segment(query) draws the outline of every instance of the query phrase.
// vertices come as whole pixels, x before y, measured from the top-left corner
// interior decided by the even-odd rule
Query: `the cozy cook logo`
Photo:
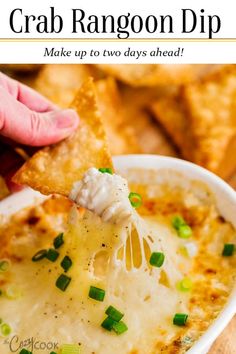
[[[9,350],[13,353],[15,353],[24,348],[33,351],[41,350],[42,351],[47,351],[49,352],[53,350],[58,350],[60,345],[56,342],[51,342],[53,341],[46,342],[37,338],[31,337],[23,339],[19,338],[18,334],[13,336],[13,337],[9,338],[4,341],[4,344],[9,346]]]

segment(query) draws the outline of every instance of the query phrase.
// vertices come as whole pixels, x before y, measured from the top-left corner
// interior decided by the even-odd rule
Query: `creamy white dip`
[[[90,168],[84,175],[82,180],[74,183],[73,187],[70,193],[69,198],[79,205],[89,210],[102,218],[103,221],[118,224],[128,222],[134,212],[129,199],[129,190],[127,181],[119,175],[99,172],[96,168]]]

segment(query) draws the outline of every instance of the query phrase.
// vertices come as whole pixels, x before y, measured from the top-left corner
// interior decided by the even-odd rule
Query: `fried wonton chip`
[[[98,105],[102,118],[104,126],[108,139],[109,148],[112,155],[125,154],[137,153],[141,152],[137,139],[135,135],[134,128],[128,121],[127,116],[118,88],[116,81],[112,77],[96,81],[95,84],[98,101]]]
[[[236,154],[236,133],[229,142],[229,143],[226,150],[222,160],[219,165],[218,169],[215,172],[220,176],[225,179],[229,182],[232,179],[236,172],[236,162],[235,158]]]
[[[213,171],[217,171],[220,164],[223,160],[228,147],[236,133],[236,65],[230,65],[223,68],[217,72],[209,76],[197,84],[186,86],[184,90],[184,100],[189,113],[191,129],[195,143],[195,148],[193,152],[194,161],[199,164],[204,166]]]
[[[6,197],[10,194],[10,192],[3,177],[0,174],[0,200],[4,199]]]
[[[132,133],[132,127],[128,127],[126,123],[118,88],[114,79],[110,78],[99,80],[95,84],[98,103],[98,107],[101,113],[106,133],[108,137],[109,147],[112,155],[132,153],[139,152],[137,144]],[[72,100],[78,88],[85,79],[92,75],[98,77],[100,76],[93,66],[86,65],[52,65],[50,64],[45,66],[39,75],[34,88],[61,107],[67,107]]]
[[[170,95],[161,98],[151,105],[152,111],[157,119],[163,126],[179,148],[183,157],[201,165],[225,178],[231,175],[236,168],[236,163],[234,157],[236,150],[236,124],[235,120],[236,104],[236,66],[221,67],[217,72],[211,74],[199,82],[191,85],[187,85],[175,95]]]
[[[62,108],[66,108],[72,101],[78,89],[89,77],[94,76],[92,71],[94,71],[92,66],[80,64],[81,65],[73,64],[48,64],[43,67],[36,80],[34,87],[35,89]]]
[[[166,97],[167,93],[174,91],[173,89],[161,87],[145,88],[136,88],[125,86],[123,86],[121,92],[123,106],[126,112],[127,119],[127,123],[133,127],[135,135],[140,147],[142,153],[151,154],[157,154],[169,156],[176,156],[176,152],[171,139],[167,136],[160,125],[150,113],[149,108],[151,102],[161,97]]]
[[[151,109],[154,115],[164,128],[169,136],[173,139],[174,143],[178,148],[181,152],[183,157],[190,160],[193,160],[192,155],[193,139],[192,141],[191,132],[189,126],[189,121],[188,114],[185,107],[181,96],[179,91],[175,94],[167,95],[166,97],[162,97],[151,105]]]
[[[122,106],[117,85],[114,79],[110,78],[105,78],[107,79],[97,80],[95,84],[98,102],[98,108],[101,113],[106,133],[108,137],[109,147],[112,155],[132,153],[139,152],[138,145],[135,140],[132,131],[132,127],[127,126],[124,112]],[[49,64],[44,67],[37,79],[35,87],[38,91],[57,104],[62,107],[67,107],[72,100],[78,88],[84,80],[93,74],[93,76],[99,76],[99,73],[94,71],[94,67],[86,65],[53,65]]]
[[[39,151],[30,159],[22,167],[16,174],[13,179],[15,183],[28,185],[44,194],[56,193],[68,196],[74,182],[80,179],[88,168],[93,167],[112,167],[110,155],[108,151],[105,133],[101,121],[97,106],[95,88],[91,78],[81,88],[75,98],[71,106],[78,112],[80,119],[80,124],[77,130],[73,135],[61,142],[55,145],[47,147]]]
[[[158,153],[158,154],[175,156],[175,152],[171,144],[167,142],[166,137],[144,107],[153,98],[160,94],[156,92],[157,90],[153,88],[131,88],[124,85],[121,89],[111,76],[105,79],[96,81],[95,83],[97,90],[99,108],[102,114],[102,118],[108,138],[109,145],[112,155],[132,153]],[[164,91],[160,88],[161,94]]]
[[[166,143],[165,137],[152,120],[149,114],[143,108],[144,104],[151,101],[157,90],[154,88],[148,88],[132,89],[141,91],[136,95],[124,100],[121,96],[120,90],[114,78],[108,77],[100,79],[101,72],[96,71],[94,66],[84,65],[52,65],[50,64],[45,66],[38,76],[34,88],[57,104],[62,107],[67,107],[77,88],[81,84],[81,80],[91,75],[98,79],[95,83],[99,109],[102,114],[102,118],[107,136],[110,150],[112,155],[135,153],[156,153],[170,155],[174,154],[173,150],[168,142]],[[157,91],[164,91],[160,86]]]
[[[184,64],[180,65],[172,64],[97,64],[96,66],[107,74],[111,75],[119,80],[132,86],[149,86],[166,85],[171,84],[178,85],[191,82],[195,80],[200,76],[204,75],[211,67],[210,65],[200,65]]]

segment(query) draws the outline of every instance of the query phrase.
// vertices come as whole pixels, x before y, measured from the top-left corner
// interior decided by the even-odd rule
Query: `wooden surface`
[[[236,354],[236,315],[235,315],[231,322],[215,342],[212,347],[208,354]]]

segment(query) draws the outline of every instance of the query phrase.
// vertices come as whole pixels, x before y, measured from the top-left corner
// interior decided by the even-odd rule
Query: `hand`
[[[79,119],[75,111],[70,109],[62,110],[32,89],[0,73],[0,136],[2,141],[7,141],[7,145],[0,143],[0,175],[4,176],[10,190],[17,190],[16,186],[10,180],[11,177],[24,161],[15,151],[14,146],[21,144],[33,146],[41,146],[55,143],[67,137],[75,130],[79,123]],[[29,154],[33,153],[34,148],[23,147]]]
[[[55,143],[67,137],[75,130],[78,125],[78,117],[75,111],[71,110],[72,109],[61,110],[45,98],[30,88],[0,73],[0,134],[19,143],[34,146],[41,146]]]

